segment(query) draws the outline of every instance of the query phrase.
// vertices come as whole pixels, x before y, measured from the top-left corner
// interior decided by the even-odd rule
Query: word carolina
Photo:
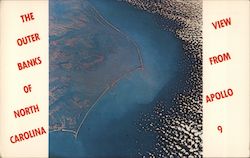
[[[10,141],[11,143],[15,143],[30,139],[31,138],[33,138],[41,135],[46,134],[46,132],[44,128],[42,127],[40,128],[34,129],[27,131],[23,133],[17,134],[13,136],[10,137]]]

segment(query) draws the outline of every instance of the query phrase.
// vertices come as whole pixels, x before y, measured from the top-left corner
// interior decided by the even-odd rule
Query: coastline
[[[101,138],[103,142],[101,143],[105,143],[105,141],[103,140],[103,138],[106,138],[108,144],[105,145],[105,149],[107,148],[107,150],[104,151],[97,151],[100,152],[100,155],[103,152],[107,154],[109,152],[110,149],[116,150],[116,154],[120,154],[124,153],[125,151],[119,151],[120,148],[112,145],[118,143],[115,141],[114,142],[108,139],[118,139],[122,141],[129,142],[132,143],[132,144],[128,144],[128,147],[130,147],[126,150],[132,150],[132,149],[129,148],[133,148],[133,150],[137,150],[137,147],[141,147],[144,146],[145,148],[143,149],[144,153],[141,156],[145,156],[145,154],[149,154],[150,153],[152,157],[152,155],[155,155],[154,151],[151,151],[152,148],[147,147],[148,144],[149,146],[151,145],[150,139],[152,139],[146,134],[144,136],[138,136],[138,138],[135,138],[132,136],[137,135],[132,133],[132,135],[128,135],[133,138],[133,141],[130,141],[130,139],[128,139],[126,135],[125,136],[118,136],[114,134],[119,134],[119,129],[123,129],[124,126],[127,126],[127,128],[130,129],[130,131],[135,132],[137,129],[133,129],[131,127],[132,126],[134,128],[134,125],[131,125],[131,121],[130,118],[136,118],[134,115],[139,115],[136,113],[132,115],[130,112],[128,118],[122,117],[122,119],[118,119],[122,121],[122,124],[123,127],[111,126],[105,127],[105,129],[100,127],[100,124],[105,125],[105,120],[103,124],[99,122],[102,122],[102,117],[96,116],[101,113],[101,110],[103,110],[102,113],[105,114],[106,111],[103,110],[103,108],[112,109],[113,115],[117,115],[116,117],[118,117],[120,111],[116,111],[113,109],[114,107],[113,105],[111,106],[109,104],[113,104],[111,100],[113,93],[117,93],[117,90],[120,91],[121,87],[124,88],[123,86],[127,86],[125,81],[132,82],[132,79],[136,78],[134,76],[138,76],[139,75],[134,73],[130,76],[130,77],[126,77],[126,79],[121,81],[118,86],[115,86],[116,88],[114,90],[112,89],[111,93],[108,93],[107,96],[103,98],[105,98],[103,102],[103,99],[100,103],[102,106],[95,106],[95,113],[97,114],[94,116],[94,114],[90,112],[91,109],[89,110],[89,117],[92,118],[87,120],[85,124],[86,128],[82,128],[81,132],[80,132],[79,139],[75,140],[76,142],[73,143],[76,144],[78,142],[79,143],[79,140],[82,145],[84,145],[83,149],[86,150],[87,154],[86,155],[95,153],[97,154],[96,151],[94,151],[98,149],[98,147],[100,148],[99,143],[94,141],[90,141],[91,139],[97,140]],[[173,53],[176,48],[172,48],[170,47],[172,50],[170,50],[165,48],[169,48],[169,47],[163,47],[161,49],[157,50],[165,55],[159,57],[165,59],[165,60],[161,60],[159,62],[163,63],[163,62],[169,62],[169,64],[158,65],[156,63],[152,63],[152,61],[148,59],[143,59],[146,60],[145,62],[150,61],[149,63],[146,63],[151,65],[153,71],[159,71],[159,70],[153,70],[159,66],[167,67],[166,66],[174,66],[169,68],[163,69],[163,70],[159,72],[165,75],[165,76],[172,76],[172,77],[176,75],[173,75],[173,73],[177,73],[178,70],[172,70],[168,72],[168,69],[172,69],[175,66],[176,63],[174,63],[178,61],[179,68],[184,69],[186,67],[180,66],[179,58],[175,60],[171,61],[171,59],[177,58],[175,56],[177,53],[185,53],[186,54],[187,52],[183,52],[178,49],[178,51],[173,54],[170,53],[171,51],[173,51]],[[161,101],[157,101],[156,103],[158,104],[154,105],[154,100],[147,105],[148,107],[154,107],[154,111],[153,112],[156,114],[156,116],[158,115],[159,119],[162,119],[163,123],[166,118],[160,118],[160,116],[166,115],[165,113],[159,113],[160,112],[159,109],[163,107],[162,104],[165,104],[164,107],[170,108],[170,109],[167,115],[169,115],[168,120],[173,120],[172,124],[173,126],[168,126],[171,127],[171,130],[165,129],[163,131],[160,131],[155,129],[158,128],[159,126],[156,127],[154,123],[153,126],[148,130],[153,133],[156,133],[157,135],[164,134],[164,133],[161,133],[166,131],[170,133],[167,134],[171,134],[171,132],[173,132],[175,127],[177,126],[179,120],[176,120],[177,117],[176,116],[171,115],[172,112],[173,114],[178,115],[178,113],[175,112],[180,111],[180,109],[177,110],[173,109],[174,106],[168,104],[173,102],[161,102]],[[148,81],[149,84],[156,84],[157,82],[160,82],[160,86],[159,86],[157,91],[162,88],[161,86],[165,86],[163,88],[168,88],[168,87],[175,86],[176,82],[172,82],[173,85],[168,85],[168,81],[165,81],[170,79],[167,77],[161,80],[161,79],[155,79],[154,77],[153,79]],[[159,41],[163,40],[166,46],[166,43],[168,43],[168,45],[174,44],[173,45],[177,45],[175,47],[180,46],[177,44],[175,44],[180,42],[173,39],[172,35],[171,37],[166,38],[161,38],[160,36],[159,39],[156,38]],[[153,47],[147,51],[148,54],[146,54],[147,58],[152,58],[153,62],[155,60],[157,62],[158,59],[157,55],[159,55],[157,51],[156,54],[154,54],[154,49],[156,49],[157,47]],[[175,100],[176,102],[183,100],[184,102],[181,103],[176,103],[176,105],[184,105],[185,101],[188,101],[190,94],[187,94],[187,92],[185,92],[182,94],[180,93],[176,95],[180,95],[181,99]],[[133,107],[136,112],[140,110],[140,106],[143,106],[143,108],[145,108],[146,113],[148,112],[149,109],[147,109],[146,105],[143,104],[139,106],[137,104],[136,107]],[[141,142],[137,140],[138,138],[145,138],[148,139],[149,142],[146,141],[146,145],[140,146],[140,144],[137,143],[143,143],[144,141],[142,141],[143,139],[141,139]],[[107,118],[104,118],[111,122],[111,124],[114,124],[113,121],[117,119],[112,120],[112,115],[107,116]],[[140,46],[142,47],[148,44],[151,45],[151,40],[147,41],[148,43],[143,43],[144,41],[139,44],[143,44],[138,46],[137,48]],[[106,131],[106,128],[111,127],[110,129],[113,129],[113,127],[116,127],[115,131],[118,129],[118,132],[116,133],[113,130],[110,131]],[[143,37],[137,38],[137,40],[144,40],[144,38],[149,38],[147,36],[142,36]],[[149,65],[145,65],[145,68],[143,64],[143,69],[145,69],[145,71],[148,71]],[[60,134],[60,136],[53,137],[54,139],[59,139],[63,135],[65,134]],[[126,134],[126,131],[120,131],[120,134],[123,135]],[[150,95],[149,96],[146,95],[145,98],[148,97],[149,99],[143,102],[148,102],[148,100],[150,100]],[[160,140],[160,142],[164,143],[164,140],[161,140],[161,138],[157,137],[158,140]],[[152,95],[154,97],[158,95],[161,95],[161,92],[157,92],[157,95]],[[101,129],[103,133],[98,134],[98,130]],[[108,104],[105,102],[105,99],[111,101]],[[55,148],[59,148],[59,147],[53,147],[54,149],[49,149],[55,152]],[[78,134],[73,132],[73,135],[76,137]],[[141,84],[139,82],[136,81],[134,82],[135,84]],[[150,78],[150,75],[155,75],[156,73],[148,74]],[[179,82],[181,86],[181,84],[187,84],[187,83]],[[164,33],[165,36],[168,36],[170,34]],[[173,137],[169,137],[167,139],[174,139]],[[183,73],[180,74],[180,77],[185,74]],[[183,115],[179,114],[179,117],[183,117]],[[164,32],[169,32],[170,30],[167,30],[167,29]],[[126,91],[133,94],[132,91]],[[138,97],[137,94],[132,97]],[[117,104],[118,107],[123,104]],[[88,131],[89,129],[92,129],[92,132]],[[98,146],[97,149],[96,146],[91,146],[92,145],[97,145]],[[166,55],[166,54],[170,53],[170,56]],[[137,69],[142,69],[140,67],[137,67]],[[156,33],[159,33],[156,30],[154,30]],[[133,39],[135,39],[135,36],[132,36]],[[165,96],[166,94],[162,93],[163,96]],[[184,82],[188,82],[188,80],[185,80]],[[127,108],[127,104],[125,104],[126,106],[123,106]],[[183,40],[182,40],[182,44],[184,44]],[[161,78],[162,76],[156,76]],[[175,80],[173,78],[171,78],[171,80]],[[136,119],[133,119],[133,121],[136,121]],[[127,126],[130,123],[131,126]],[[66,131],[67,133],[72,131]],[[108,133],[111,133],[112,137]],[[77,149],[71,149],[73,151]],[[145,32],[140,32],[140,33],[145,33]],[[153,65],[156,64],[156,66],[152,66]],[[180,71],[185,71],[185,70],[180,70]],[[171,94],[171,96],[176,94]],[[97,117],[98,119],[93,119]],[[93,125],[98,127],[93,127]],[[169,151],[174,152],[174,151],[170,150]],[[168,57],[171,57],[169,60]],[[119,91],[118,94],[121,94]],[[134,30],[131,31],[133,33]],[[131,80],[131,76],[133,76]],[[117,80],[121,80],[118,78]],[[128,122],[126,122],[127,120],[129,120]],[[173,125],[173,123],[175,123],[175,125]],[[186,72],[189,73],[190,71]],[[160,29],[157,27],[157,29]],[[124,32],[124,30],[121,31]],[[151,36],[151,34],[148,35]],[[188,63],[187,65],[191,63]],[[118,82],[115,82],[114,84]],[[139,133],[143,135],[142,133]],[[147,150],[148,152],[145,152]],[[174,57],[172,58],[173,55]],[[186,90],[188,91],[189,89]],[[92,151],[93,153],[90,152]],[[147,17],[147,15],[145,15]],[[177,35],[175,35],[177,37]],[[148,49],[148,47],[146,49]],[[188,99],[186,97],[188,97]],[[116,114],[118,112],[118,114]],[[100,119],[100,121],[98,119]],[[154,140],[152,142],[154,142]],[[127,154],[129,154],[129,152]]]
[[[147,122],[149,131],[153,131],[158,134],[156,146],[155,146],[158,150],[153,149],[147,154],[142,156],[191,156],[202,156],[202,150],[202,90],[203,89],[202,82],[202,1],[198,0],[190,1],[180,1],[174,0],[153,2],[155,1],[131,0],[122,0],[142,10],[156,14],[166,19],[177,23],[176,26],[167,25],[163,26],[168,30],[175,33],[176,37],[183,41],[183,47],[186,58],[182,63],[190,66],[187,73],[188,78],[187,78],[179,83],[183,86],[178,94],[175,94],[174,98],[167,102],[163,101],[156,101],[155,103],[154,118]],[[183,132],[189,134],[185,141],[175,141],[181,138]],[[151,122],[155,123],[150,128]],[[171,105],[171,108],[165,108]],[[165,122],[160,124],[156,122]],[[172,136],[173,132],[176,135]],[[167,112],[161,112],[163,111],[169,111]]]

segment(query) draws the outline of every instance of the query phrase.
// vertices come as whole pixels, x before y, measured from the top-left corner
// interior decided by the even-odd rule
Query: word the
[[[20,16],[22,20],[23,23],[26,22],[30,21],[35,19],[33,15],[33,12],[26,14]]]
[[[215,29],[220,28],[231,25],[231,18],[230,17],[228,18],[213,22],[212,25],[213,25]]]
[[[38,104],[30,106],[20,109],[21,110],[18,110],[14,111],[14,116],[15,118],[22,117],[26,115],[29,115],[34,113],[39,112],[39,108]]]
[[[35,33],[21,38],[18,38],[17,41],[18,46],[26,45],[26,44],[34,42],[40,40],[39,34],[37,33]]]
[[[11,143],[15,143],[30,139],[31,138],[36,137],[41,135],[46,134],[46,132],[44,128],[42,127],[40,128],[34,129],[27,131],[23,133],[17,134],[13,136],[10,137],[10,141]]]
[[[219,63],[225,61],[232,59],[231,58],[229,53],[224,53],[224,54],[216,56],[210,57],[209,60],[211,65]]]
[[[37,58],[33,58],[19,63],[17,63],[18,69],[21,70],[25,69],[38,65],[42,63],[42,59],[41,61],[40,57],[35,57]]]
[[[218,92],[208,95],[206,95],[206,103],[211,102],[215,101],[214,100],[214,99],[218,100],[232,96],[233,96],[233,90],[229,88],[228,90],[225,90]]]

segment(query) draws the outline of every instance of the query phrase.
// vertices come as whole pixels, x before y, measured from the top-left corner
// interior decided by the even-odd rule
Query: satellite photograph
[[[114,158],[132,158],[143,157],[147,158],[182,157],[192,156],[197,157],[202,157],[202,0],[196,0],[189,1],[183,0],[56,0],[49,0],[49,7],[49,134],[49,151],[50,157]]]

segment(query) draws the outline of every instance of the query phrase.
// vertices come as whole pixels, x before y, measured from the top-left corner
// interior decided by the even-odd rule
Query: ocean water
[[[136,43],[140,50],[143,60],[144,69],[134,71],[126,75],[103,96],[88,115],[80,130],[76,140],[71,133],[50,132],[50,138],[49,149],[51,157],[73,157],[96,158],[107,157],[111,158],[128,157],[134,158],[140,156],[140,154],[150,150],[154,146],[155,140],[154,132],[141,132],[138,128],[137,124],[142,113],[149,113],[154,108],[152,102],[160,95],[166,96],[171,95],[163,92],[162,90],[172,86],[177,83],[176,78],[181,70],[178,64],[183,57],[182,42],[172,33],[163,29],[156,21],[161,17],[138,9],[123,2],[115,0],[88,0],[91,4],[98,12],[102,16],[111,24],[125,34]]]

